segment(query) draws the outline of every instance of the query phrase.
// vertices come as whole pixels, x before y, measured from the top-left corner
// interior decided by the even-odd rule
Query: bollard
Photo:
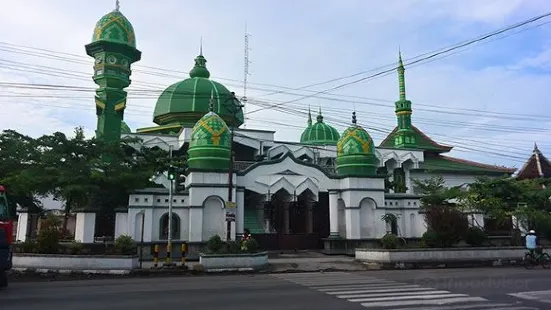
[[[184,243],[182,243],[181,246],[181,261],[182,267],[185,267],[186,259],[186,255],[187,245]]]
[[[158,267],[158,261],[159,247],[160,246],[156,245],[154,247],[154,266],[155,268]]]
[[[172,266],[171,256],[172,248],[172,244],[170,243],[167,244],[167,248],[166,265],[170,266],[171,264]]]

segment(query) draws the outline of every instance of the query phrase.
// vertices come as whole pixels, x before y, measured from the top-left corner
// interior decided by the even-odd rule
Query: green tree
[[[445,205],[450,204],[450,200],[456,199],[461,195],[461,191],[459,187],[446,188],[444,178],[440,176],[434,176],[428,179],[420,180],[414,179],[412,180],[416,193],[422,195],[422,198],[420,199],[422,207],[427,207]]]
[[[0,184],[7,186],[7,197],[11,208],[10,213],[16,215],[16,206],[19,205],[34,213],[42,211],[42,207],[39,201],[36,197],[44,194],[47,190],[40,186],[39,177],[39,171],[35,168],[40,156],[40,152],[35,139],[12,130],[5,130],[0,135]]]

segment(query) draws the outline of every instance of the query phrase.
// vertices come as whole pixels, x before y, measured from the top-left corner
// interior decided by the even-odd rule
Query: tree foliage
[[[141,140],[134,138],[125,138],[116,143],[109,143],[94,138],[86,139],[82,128],[76,128],[73,136],[69,137],[58,131],[35,139],[20,134],[14,131],[4,131],[0,136],[0,183],[6,186],[13,202],[25,207],[38,206],[37,197],[51,195],[57,200],[64,202],[65,211],[69,212],[79,208],[92,207],[100,211],[112,212],[114,208],[127,205],[129,192],[135,189],[146,187],[150,184],[149,178],[156,173],[165,171],[170,164],[186,165],[185,157],[179,156],[170,158],[168,152],[158,148],[152,149],[141,147]]]

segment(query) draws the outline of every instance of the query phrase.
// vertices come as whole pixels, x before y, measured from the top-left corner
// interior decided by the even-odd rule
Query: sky
[[[551,158],[551,113],[548,107],[551,81],[551,17],[423,63],[407,66],[412,58],[469,40],[551,10],[550,0],[327,0],[275,1],[233,0],[186,1],[182,0],[121,0],[119,9],[132,23],[136,34],[137,48],[142,51],[142,60],[134,64],[125,120],[132,129],[151,126],[153,111],[158,95],[169,85],[187,78],[202,43],[211,78],[225,85],[240,97],[244,92],[244,46],[245,28],[250,36],[247,119],[246,128],[276,130],[276,140],[297,141],[306,125],[308,107],[313,110],[314,118],[320,106],[327,123],[342,131],[350,124],[352,111],[356,110],[358,120],[378,144],[395,127],[394,101],[398,99],[397,73],[392,72],[319,94],[323,91],[396,67],[399,49],[406,64],[406,92],[413,105],[413,124],[439,143],[455,146],[450,155],[480,162],[519,168],[531,154],[535,142]],[[3,0],[0,15],[0,126],[34,136],[60,131],[70,133],[78,126],[83,126],[88,136],[93,136],[96,124],[92,59],[86,55],[84,46],[90,42],[96,21],[115,8],[115,0],[76,1],[72,0]],[[37,89],[30,84],[56,85],[50,89]],[[253,113],[258,107],[273,107]],[[274,104],[288,102],[274,109]],[[21,83],[16,87],[5,83]]]

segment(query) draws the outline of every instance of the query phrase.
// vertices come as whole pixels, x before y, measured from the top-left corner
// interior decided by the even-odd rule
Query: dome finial
[[[319,123],[323,122],[323,118],[322,113],[321,106],[319,106],[319,110],[317,118],[317,122]]]
[[[356,116],[356,112],[354,111],[353,110],[352,117],[352,124],[355,125],[357,124]]]
[[[211,94],[209,106],[209,111],[212,112],[213,112],[214,108],[214,95],[213,90],[211,90]]]
[[[202,42],[202,38],[201,36],[200,47],[200,55],[198,55],[195,59],[195,64],[193,68],[190,72],[189,74],[191,78],[199,77],[200,78],[208,78],[210,77],[210,73],[206,67],[206,63],[207,61],[203,55]]]
[[[120,8],[120,1],[118,0],[116,0],[116,4],[115,9],[116,12],[119,12]]]

